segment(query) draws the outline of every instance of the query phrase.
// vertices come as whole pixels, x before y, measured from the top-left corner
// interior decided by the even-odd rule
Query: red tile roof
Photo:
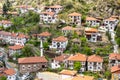
[[[44,14],[52,16],[56,15],[55,14],[54,12],[42,12],[39,14]]]
[[[7,75],[12,75],[16,74],[15,70],[11,69],[7,69],[3,72]]]
[[[74,29],[70,26],[65,26],[67,27],[62,28],[62,30],[72,30]]]
[[[58,56],[54,58],[52,58],[56,61],[60,61],[61,62],[69,57],[69,55],[61,54],[63,55]]]
[[[93,55],[89,56],[87,61],[90,62],[103,62],[103,58],[100,56],[96,55]]]
[[[86,20],[91,21],[99,21],[99,20],[93,17],[86,17]]]
[[[112,53],[109,55],[109,59],[113,59],[120,60],[120,54],[116,53]]]
[[[85,28],[85,32],[98,32],[98,29],[92,28]]]
[[[74,12],[68,15],[69,16],[81,16],[81,14]]]
[[[111,17],[104,20],[108,21],[115,21],[116,19],[117,18],[115,18]]]
[[[70,80],[94,80],[94,77],[92,76],[80,75],[78,75],[74,77]]]
[[[24,46],[19,45],[15,45],[13,46],[9,46],[9,49],[16,50],[22,49]]]
[[[111,72],[114,73],[119,73],[120,75],[120,65],[116,65],[116,66],[111,67]]]
[[[51,33],[47,32],[43,32],[39,34],[36,35],[39,36],[47,37],[51,36]]]
[[[63,70],[59,73],[63,75],[68,75],[73,76],[77,74],[77,71],[67,70]]]
[[[18,61],[19,64],[24,64],[35,63],[48,62],[46,58],[44,57],[26,57],[24,58],[19,58]]]
[[[52,41],[60,42],[64,42],[68,40],[67,38],[63,36],[58,36],[60,37],[55,38],[54,37]]]
[[[77,53],[76,55],[72,56],[71,56],[66,60],[71,61],[87,61],[87,56],[83,54]]]

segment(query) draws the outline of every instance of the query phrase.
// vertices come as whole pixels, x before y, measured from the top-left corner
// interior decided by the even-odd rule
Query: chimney
[[[42,54],[40,54],[42,58],[43,54],[43,43],[41,38],[40,43],[40,52]]]

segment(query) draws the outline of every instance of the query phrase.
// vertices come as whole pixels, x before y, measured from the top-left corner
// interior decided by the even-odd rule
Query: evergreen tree
[[[2,8],[3,12],[3,15],[6,15],[8,11],[8,9],[6,5],[7,4],[3,4],[3,10]]]

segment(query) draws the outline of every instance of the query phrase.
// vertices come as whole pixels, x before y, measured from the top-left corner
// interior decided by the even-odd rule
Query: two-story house
[[[76,62],[80,62],[82,66],[81,65],[80,71],[82,72],[86,71],[86,68],[87,56],[83,54],[78,53],[76,54],[72,56],[71,56],[67,59],[68,63],[67,63],[69,68],[72,69],[74,69],[74,63]]]
[[[88,24],[88,25],[93,27],[96,26],[100,26],[100,20],[93,17],[86,17],[86,24]]]
[[[21,54],[21,50],[22,50],[24,46],[19,45],[15,45],[13,46],[9,46],[9,56],[11,56],[15,54],[16,53],[20,55]]]
[[[111,80],[120,80],[120,65],[116,65],[112,67],[111,68],[111,72],[112,74],[111,77],[112,75]]]
[[[58,36],[60,37],[54,38],[52,40],[52,45],[50,45],[50,49],[55,49],[59,51],[64,51],[66,48],[68,43],[68,39],[67,38],[63,36]]]
[[[46,6],[45,8],[46,12],[52,12],[59,13],[61,10],[62,12],[63,6],[59,5],[54,5],[52,6]]]
[[[12,26],[12,22],[8,20],[3,20],[1,21],[0,22],[0,26],[3,26],[3,28],[7,28]]]
[[[93,28],[85,28],[85,35],[88,40],[88,41],[93,42],[102,41],[102,37],[100,33],[99,33],[97,29]]]
[[[64,35],[65,36],[72,34],[73,31],[73,27],[69,26],[64,27],[62,28],[62,32]]]
[[[40,15],[40,21],[46,23],[56,23],[57,19],[57,15],[53,12],[41,12]]]
[[[81,17],[82,15],[78,13],[74,12],[68,15],[70,23],[75,24],[81,26]]]
[[[117,18],[111,17],[110,18],[104,19],[103,22],[103,28],[107,31],[114,31],[119,21]]]
[[[120,64],[120,54],[116,53],[111,53],[109,56],[109,67],[111,68],[112,67]]]
[[[4,40],[8,43],[13,44],[18,44],[23,45],[28,41],[29,37],[28,36],[21,33],[13,33],[2,31],[0,31],[0,38]]]
[[[88,57],[87,61],[88,65],[87,63],[88,66],[87,67],[88,71],[97,72],[98,71],[102,71],[103,69],[103,58],[100,56],[96,55],[92,55]]]
[[[69,56],[70,55],[65,54],[63,54],[61,55],[56,57],[52,59],[51,64],[51,68],[54,69],[62,67],[61,66],[61,64],[64,64],[64,67],[67,68],[66,61]]]
[[[43,56],[41,57],[30,57],[18,58],[18,65],[20,73],[34,72],[42,70],[44,70],[48,67],[48,63],[47,59]]]

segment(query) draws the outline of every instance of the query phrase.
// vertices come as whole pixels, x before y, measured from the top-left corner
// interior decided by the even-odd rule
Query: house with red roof
[[[3,26],[3,28],[7,28],[12,26],[12,22],[8,20],[3,20],[1,21],[0,22],[0,26]]]
[[[112,75],[111,80],[120,80],[120,65],[116,65],[112,67],[111,68],[111,72],[112,74],[111,77]]]
[[[82,15],[78,13],[74,12],[72,13],[71,13],[68,15],[70,23],[75,24],[81,26],[81,17]]]
[[[55,22],[59,19],[57,19],[57,15],[53,12],[41,12],[40,15],[40,21],[46,23],[57,23]]]
[[[72,34],[73,30],[74,30],[73,27],[69,26],[64,27],[62,28],[62,32],[64,35],[65,36],[69,35],[67,34]]]
[[[0,31],[0,38],[11,44],[16,44],[23,45],[29,40],[29,36],[25,35],[22,33],[12,33],[4,31]]]
[[[44,32],[43,32],[39,34],[37,34],[37,38],[40,40],[41,38],[43,41],[47,41],[48,37],[49,39],[51,35],[52,34],[46,31]]]
[[[68,68],[73,69],[74,69],[74,63],[76,62],[80,62],[82,66],[81,65],[80,71],[82,72],[86,71],[86,68],[87,56],[83,54],[79,53],[78,53],[74,55],[71,55],[67,60],[68,64],[67,62],[68,66]]]
[[[11,68],[10,69],[4,68],[0,68],[0,78],[2,76],[6,76],[7,78],[7,80],[16,80],[17,79],[16,76],[17,75],[15,70]]]
[[[88,25],[93,27],[96,26],[100,26],[100,22],[101,23],[99,19],[92,17],[86,17],[86,24],[88,24]]]
[[[94,28],[85,28],[85,35],[88,41],[93,42],[102,41],[102,37],[98,30]]]
[[[44,70],[48,67],[48,63],[47,59],[43,56],[41,57],[30,57],[18,58],[18,62],[20,74],[21,73],[34,72],[41,71],[39,70]]]
[[[67,38],[63,36],[58,36],[60,37],[54,38],[52,40],[52,45],[49,46],[50,49],[54,49],[59,51],[62,52],[66,49],[68,43],[68,39]]]
[[[65,63],[64,64],[64,67],[67,68],[66,62],[68,57],[70,56],[66,54],[61,54],[63,55],[57,56],[56,57],[52,59],[51,64],[51,68],[54,69],[62,67],[61,66],[61,64]]]
[[[59,13],[61,10],[62,12],[63,6],[59,5],[54,5],[52,6],[46,6],[45,8],[46,12],[52,12]]]
[[[104,70],[103,69],[103,58],[100,56],[94,54],[94,55],[89,56],[87,60],[87,66],[88,64],[87,68],[89,72],[90,71],[94,72],[95,70],[95,72],[100,71]]]
[[[11,56],[15,54],[16,53],[20,55],[21,54],[21,50],[22,50],[24,46],[18,45],[13,45],[15,46],[11,46],[7,47],[9,48],[9,56]]]
[[[115,16],[111,16],[111,17],[103,20],[103,26],[102,27],[107,31],[114,31],[119,21],[118,18],[114,17]]]
[[[109,56],[109,66],[110,68],[117,65],[120,65],[120,54],[116,53],[111,53]]]

